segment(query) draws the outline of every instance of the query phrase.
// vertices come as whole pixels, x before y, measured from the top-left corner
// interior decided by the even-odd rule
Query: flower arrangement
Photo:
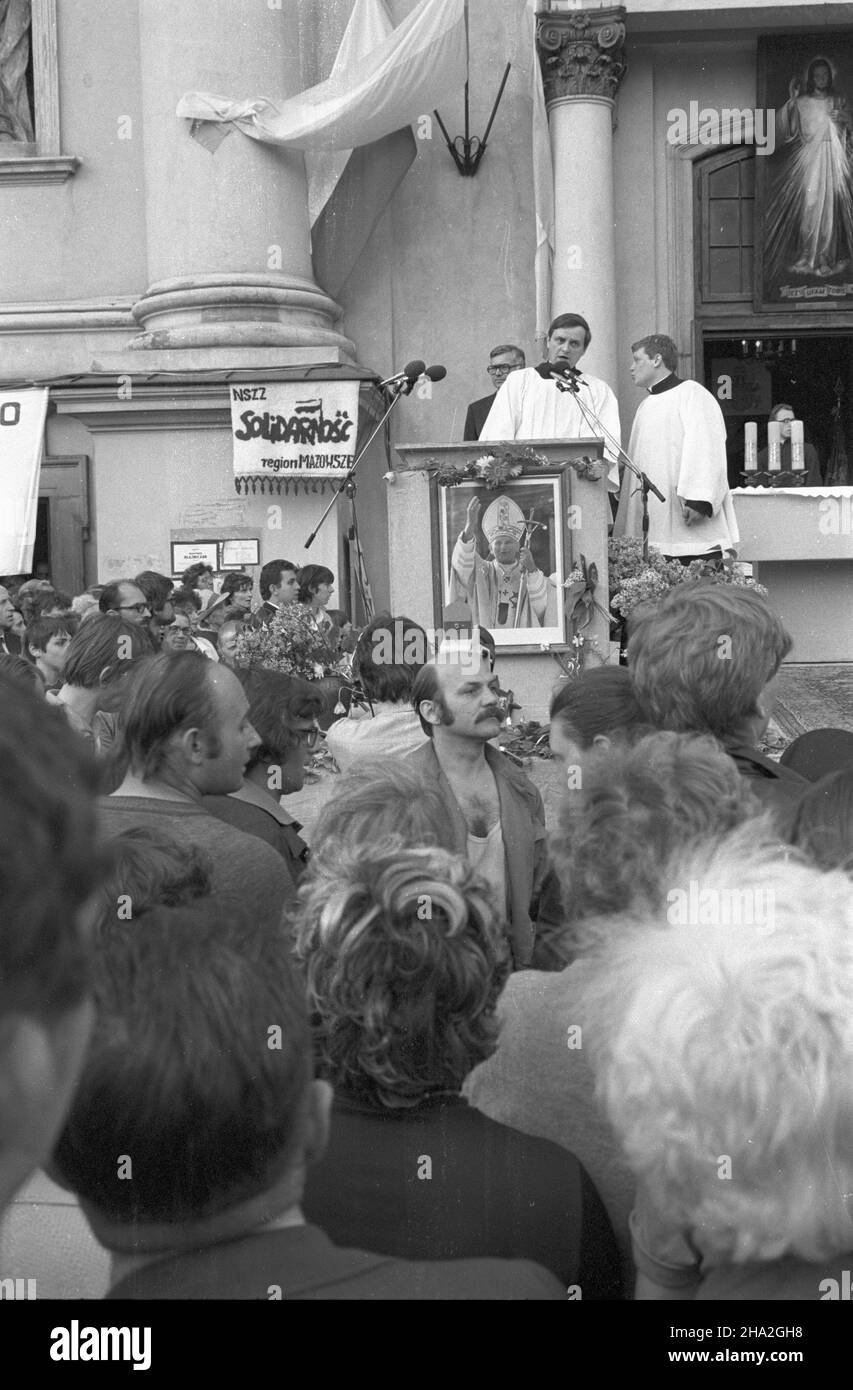
[[[333,674],[349,679],[348,657],[330,660],[331,653],[310,614],[300,603],[284,605],[268,625],[245,629],[238,635],[235,652],[238,664],[245,667],[260,666],[313,681]]]
[[[704,579],[751,589],[762,597],[767,598],[767,590],[745,574],[741,566],[729,564],[720,570],[700,559],[686,566],[675,560],[667,560],[657,552],[650,551],[647,558],[643,559],[641,539],[635,538],[612,538],[609,544],[609,580],[611,608],[623,621],[641,605],[659,601],[670,589],[687,582]]]
[[[497,489],[518,476],[525,470],[551,468],[555,466],[547,457],[528,447],[515,449],[501,448],[490,450],[464,465],[428,460],[427,471],[441,487],[453,487],[468,479],[483,482],[490,489]],[[598,481],[604,475],[604,465],[599,461],[584,456],[580,458],[558,461],[557,466],[568,465],[581,477],[591,481]]]

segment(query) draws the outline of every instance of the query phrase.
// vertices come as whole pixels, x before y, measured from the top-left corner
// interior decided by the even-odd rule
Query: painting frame
[[[774,133],[772,153],[756,152],[753,306],[756,312],[811,312],[827,306],[853,308],[853,30],[759,36],[757,51],[757,101]],[[815,160],[827,158],[820,141],[829,144],[829,165],[835,175],[825,180],[826,188],[821,205],[808,192]],[[815,71],[821,64],[829,68],[829,83]]]
[[[525,472],[495,488],[490,488],[481,480],[465,480],[451,487],[441,487],[434,478],[430,478],[433,572],[433,598],[436,629],[441,629],[446,621],[445,612],[451,602],[450,564],[454,542],[464,526],[464,515],[471,496],[477,496],[482,503],[481,524],[486,507],[506,495],[520,507],[525,518],[533,507],[535,520],[546,532],[535,530],[529,546],[534,560],[546,577],[547,589],[545,619],[554,619],[535,627],[504,628],[483,623],[493,635],[498,653],[516,655],[568,649],[567,623],[563,586],[572,568],[572,539],[568,521],[571,483],[567,470],[555,468]],[[488,546],[480,524],[477,536],[477,547],[481,560],[486,558]]]

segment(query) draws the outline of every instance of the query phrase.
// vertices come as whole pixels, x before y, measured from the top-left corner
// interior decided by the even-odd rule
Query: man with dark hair
[[[327,731],[326,745],[343,772],[365,758],[405,755],[424,745],[424,735],[411,701],[415,677],[430,656],[426,631],[410,618],[383,613],[376,616],[360,635],[353,658],[353,674],[369,708],[368,717],[358,704],[351,705],[349,717],[335,721]]]
[[[301,825],[284,809],[283,797],[303,789],[305,770],[322,738],[318,722],[326,708],[323,696],[307,681],[260,666],[240,673],[241,682],[249,700],[249,719],[261,742],[252,749],[240,788],[230,793],[204,796],[204,808],[225,822],[262,839],[279,853],[294,884],[298,882],[307,862],[308,846],[299,836]]]
[[[549,328],[546,346],[548,360],[534,367],[512,372],[500,388],[480,434],[480,441],[589,438],[596,433],[581,411],[578,400],[596,415],[617,442],[622,442],[617,401],[610,387],[604,382],[586,373],[571,375],[592,339],[588,322],[578,314],[564,314],[555,318]],[[619,489],[618,454],[608,442],[603,452],[610,465],[608,485],[613,492]],[[578,395],[566,387],[573,383],[578,389]],[[569,379],[557,381],[568,374]]]
[[[764,598],[749,589],[707,580],[678,586],[667,593],[649,612],[632,624],[629,646],[629,667],[639,707],[652,727],[687,733],[710,733],[723,745],[754,792],[774,810],[790,809],[809,785],[798,773],[769,759],[757,749],[772,712],[779,668],[792,647],[791,637]]]
[[[151,654],[153,647],[147,628],[124,620],[115,612],[93,614],[75,634],[67,648],[63,670],[63,684],[56,695],[48,694],[48,702],[60,705],[72,729],[101,751],[99,745],[104,735],[114,738],[115,708],[124,681],[141,658]],[[113,707],[106,722],[100,711]]]
[[[4,845],[0,862],[0,1211],[32,1170],[46,1158],[65,1114],[90,1033],[89,975],[90,955],[80,915],[103,874],[104,863],[96,841],[95,797],[98,773],[57,712],[0,676],[0,844]]]
[[[77,620],[64,617],[38,618],[27,629],[27,645],[29,653],[43,678],[46,689],[59,689],[69,646],[77,628]]]
[[[632,344],[632,380],[648,392],[634,419],[628,453],[664,495],[664,503],[650,493],[648,498],[649,546],[686,565],[697,558],[721,564],[724,552],[733,552],[739,537],[728,481],[725,420],[715,397],[697,382],[676,376],[677,348],[672,339],[664,335],[650,335]],[[626,471],[613,534],[640,537],[642,533],[642,494],[636,476]]]
[[[147,624],[151,616],[151,608],[145,595],[134,580],[121,580],[110,583],[103,588],[98,601],[101,613],[114,612],[127,621],[141,625]]]
[[[479,644],[444,642],[436,660],[424,666],[415,679],[411,700],[430,742],[408,757],[430,785],[437,784],[445,802],[456,849],[489,881],[497,910],[506,919],[515,969],[531,965],[538,902],[549,877],[543,800],[533,783],[488,742],[500,733],[499,678],[491,671]]]
[[[299,588],[298,567],[290,561],[283,559],[277,559],[268,562],[262,567],[259,578],[259,586],[262,602],[252,615],[252,625],[268,625],[283,606],[297,601]]]
[[[22,650],[22,641],[12,630],[16,611],[9,593],[5,587],[0,586],[0,653],[11,655],[20,655]]]
[[[129,769],[117,791],[100,801],[106,832],[116,833],[134,826],[153,825],[168,832],[178,841],[206,849],[214,862],[214,892],[231,891],[239,894],[259,921],[280,921],[283,905],[293,893],[293,882],[279,855],[256,837],[227,825],[204,809],[205,795],[226,795],[241,788],[244,770],[260,740],[248,717],[249,703],[237,677],[227,668],[191,651],[177,654],[161,653],[140,665],[124,704],[122,731]]]
[[[481,431],[496,397],[496,393],[511,372],[525,368],[526,363],[525,352],[513,344],[503,344],[492,348],[489,357],[489,365],[486,369],[492,383],[492,393],[469,404],[467,411],[463,436],[464,441],[476,441],[480,436]]]
[[[156,649],[162,645],[163,637],[174,620],[174,609],[170,600],[174,587],[174,581],[166,576],[153,571],[146,571],[136,576],[134,582],[143,594],[150,608],[151,616],[148,625],[151,636]]]
[[[334,1246],[319,1228],[306,1224],[300,1207],[307,1169],[323,1154],[328,1130],[331,1086],[313,1077],[312,1046],[303,984],[295,978],[287,936],[273,925],[258,925],[243,904],[200,899],[184,908],[152,910],[139,930],[120,927],[103,938],[95,970],[97,1013],[92,1047],[54,1160],[57,1171],[76,1192],[97,1239],[114,1253],[112,1299],[536,1299],[566,1298],[563,1288],[547,1272],[525,1261],[407,1262]],[[113,1155],[128,1154],[134,1165],[130,1182]]]

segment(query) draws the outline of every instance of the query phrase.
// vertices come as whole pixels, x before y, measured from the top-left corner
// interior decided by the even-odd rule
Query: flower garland
[[[349,658],[345,657],[329,662],[330,652],[309,612],[300,603],[290,603],[281,608],[269,624],[243,630],[237,637],[235,652],[238,664],[246,667],[259,666],[312,681],[333,674],[349,679]]]
[[[524,469],[549,469],[566,466],[571,467],[579,477],[596,482],[604,475],[604,464],[587,456],[576,459],[554,461],[528,447],[518,449],[500,448],[489,451],[463,465],[427,459],[426,471],[442,487],[455,487],[467,479],[479,481],[492,491],[503,486],[509,481],[520,476]]]

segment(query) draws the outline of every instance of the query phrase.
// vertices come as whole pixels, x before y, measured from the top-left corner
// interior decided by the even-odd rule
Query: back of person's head
[[[43,616],[57,605],[57,595],[55,590],[52,588],[47,590],[43,589],[32,590],[16,598],[16,605],[22,616],[27,626]]]
[[[214,571],[212,566],[203,562],[198,562],[185,569],[181,577],[181,585],[190,589],[194,589],[198,587],[199,579],[203,577],[208,576],[212,579]]]
[[[0,673],[0,1209],[33,1168],[45,1158],[67,1103],[88,1030],[84,1007],[89,990],[90,950],[81,919],[82,909],[97,886],[103,867],[96,822],[97,767],[69,728],[63,715]]]
[[[0,675],[24,688],[31,693],[43,697],[45,693],[45,682],[37,667],[32,662],[23,657],[12,654],[0,653]]]
[[[292,562],[282,559],[275,559],[268,562],[262,567],[259,577],[259,590],[263,601],[269,600],[272,587],[280,584],[282,572],[288,571],[298,575],[298,567]]]
[[[261,740],[261,744],[251,752],[247,771],[258,764],[275,763],[284,759],[296,741],[295,725],[297,720],[317,719],[325,713],[326,705],[323,697],[309,682],[297,677],[262,667],[254,667],[238,673],[249,703],[248,719]]]
[[[309,603],[316,594],[320,586],[324,584],[331,584],[335,581],[332,572],[326,567],[314,564],[305,566],[299,570],[298,575],[299,580],[298,601],[305,604]]]
[[[400,834],[409,844],[441,846],[449,850],[455,846],[443,799],[435,784],[425,780],[407,758],[378,758],[357,763],[335,781],[334,794],[322,807],[313,832],[312,843],[314,859],[322,863],[325,857],[333,858],[339,850],[367,849],[389,835]]]
[[[353,674],[358,678],[362,691],[369,700],[408,704],[411,698],[415,677],[429,657],[427,634],[421,626],[405,616],[393,616],[388,613],[381,613],[360,634],[353,658]]]
[[[101,1242],[114,1248],[146,1248],[146,1227],[156,1228],[162,1249],[164,1224],[176,1229],[213,1218],[270,1190],[301,1158],[301,1123],[312,1072],[310,1033],[302,982],[296,980],[287,933],[262,925],[243,905],[218,898],[199,898],[182,908],[152,908],[140,924],[120,923],[100,940],[94,980],[96,1015],[91,1047],[53,1162],[60,1176],[77,1194]],[[116,1160],[127,1154],[133,1166],[130,1180]]]
[[[81,625],[68,647],[62,678],[68,685],[91,690],[111,683],[129,673],[135,663],[154,650],[148,631],[138,624],[130,623],[111,613],[102,612],[94,615]]]
[[[633,1169],[672,1231],[686,1231],[710,1265],[775,1260],[791,1254],[816,1263],[850,1250],[849,1192],[853,1191],[853,1027],[853,897],[847,877],[774,856],[769,846],[733,835],[720,847],[703,849],[681,863],[671,879],[680,897],[663,917],[655,910],[636,920],[630,932],[614,938],[586,975],[581,1019],[607,1112]]]
[[[758,698],[792,648],[792,639],[764,599],[748,588],[702,580],[681,585],[665,594],[655,607],[631,625],[628,653],[629,668],[640,707],[652,726],[680,731],[709,732],[720,738],[739,734],[745,721],[759,716]]]
[[[121,588],[123,584],[136,582],[129,580],[117,580],[102,587],[98,600],[99,608],[102,613],[115,612],[120,612],[121,604]]]
[[[197,729],[206,741],[209,755],[217,756],[219,716],[210,673],[214,664],[197,652],[160,653],[145,660],[135,672],[124,702],[123,719],[123,739],[131,770],[146,779],[155,777],[166,762],[173,736],[189,729]]]
[[[633,747],[614,746],[597,754],[584,769],[580,786],[567,790],[560,805],[558,830],[553,841],[553,853],[565,906],[567,938],[575,948],[589,948],[620,925],[608,920],[641,904],[661,903],[667,888],[666,863],[679,848],[722,833],[760,813],[760,806],[743,781],[735,764],[712,737],[661,732],[642,737]]]
[[[198,846],[178,841],[164,831],[152,826],[130,827],[108,840],[104,851],[110,867],[102,880],[95,903],[95,930],[98,936],[125,922],[137,922],[156,906],[180,907],[212,892],[213,864],[209,856]]]
[[[317,1022],[316,1038],[321,1070],[334,1085],[375,1106],[391,1109],[415,1106],[434,1091],[459,1091],[466,1075],[496,1049],[495,1005],[509,971],[508,948],[486,883],[463,858],[437,848],[412,848],[400,837],[339,859],[334,882],[310,871],[300,890],[294,921],[297,949],[307,976],[309,1006]]]
[[[251,592],[254,582],[251,576],[242,572],[228,572],[223,579],[220,591],[221,596],[230,598],[237,592]]]
[[[825,869],[838,868],[853,874],[853,768],[845,768],[828,775],[807,788],[794,808],[789,838],[814,864]]]
[[[648,727],[638,704],[630,675],[625,667],[607,665],[583,670],[574,678],[562,684],[553,694],[550,710],[551,723],[560,725],[568,737],[582,748],[590,748],[597,737],[630,741]]]
[[[137,575],[133,582],[141,591],[148,603],[152,614],[160,612],[169,600],[174,588],[174,580],[160,573],[148,570]]]
[[[97,598],[87,592],[76,596],[72,600],[71,611],[80,621],[93,611],[95,612],[99,611],[98,602]]]
[[[171,597],[172,607],[175,612],[182,612],[190,616],[199,612],[202,605],[202,600],[193,588],[179,587],[174,590]]]
[[[809,731],[795,738],[784,751],[779,760],[781,765],[789,768],[814,784],[831,773],[853,765],[853,732],[845,729],[828,727]]]

